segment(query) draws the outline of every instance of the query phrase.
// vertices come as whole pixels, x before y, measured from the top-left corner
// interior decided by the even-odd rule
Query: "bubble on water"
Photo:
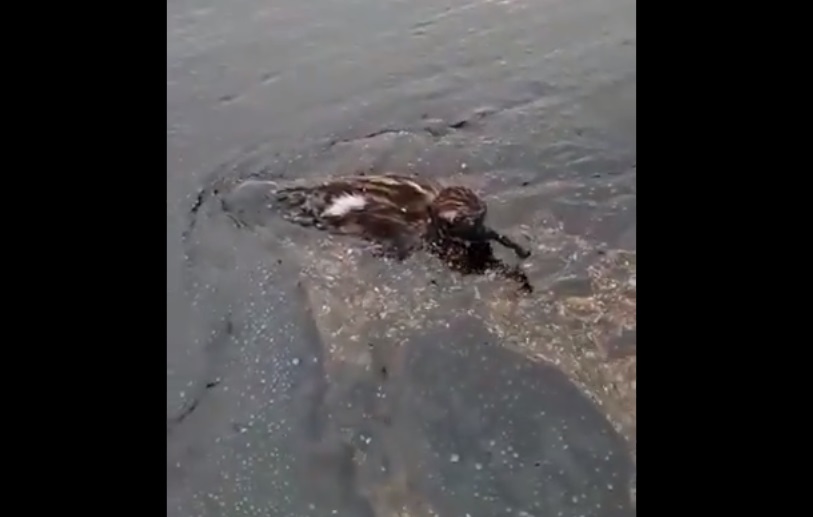
[[[457,463],[460,459],[460,456],[457,454],[452,454],[450,457],[450,461],[453,463]]]
[[[295,366],[297,366],[300,362],[301,361],[297,358],[293,358],[291,361],[291,363]]]

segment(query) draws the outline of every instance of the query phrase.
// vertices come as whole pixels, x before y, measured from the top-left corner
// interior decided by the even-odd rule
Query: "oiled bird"
[[[445,186],[427,179],[394,174],[371,176],[355,176],[339,178],[316,185],[285,188],[276,191],[272,197],[282,211],[283,218],[300,225],[317,228],[335,234],[354,235],[375,244],[377,254],[402,259],[423,247],[453,265],[455,269],[464,272],[482,272],[488,269],[497,269],[510,276],[507,266],[501,268],[491,249],[490,242],[495,241],[511,249],[521,258],[529,257],[530,252],[509,238],[486,226],[487,205],[473,190],[463,186]]]

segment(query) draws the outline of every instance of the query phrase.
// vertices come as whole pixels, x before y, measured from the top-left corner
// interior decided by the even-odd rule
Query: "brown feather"
[[[488,206],[473,190],[462,186],[442,187],[436,183],[425,179],[393,174],[347,177],[308,187],[295,187],[279,190],[276,194],[276,200],[284,210],[284,217],[292,222],[305,226],[313,226],[336,234],[355,235],[378,245],[380,254],[402,259],[420,247],[425,247],[456,270],[466,273],[481,273],[491,269],[517,280],[526,288],[530,285],[523,273],[516,268],[510,268],[495,258],[489,240],[495,240],[512,249],[523,258],[530,254],[510,239],[495,232],[484,225]],[[329,209],[344,196],[355,196],[363,200],[360,205],[344,207],[333,214]]]

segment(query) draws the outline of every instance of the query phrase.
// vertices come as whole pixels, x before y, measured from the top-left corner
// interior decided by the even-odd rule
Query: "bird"
[[[386,173],[378,175],[358,175],[341,177],[315,184],[279,188],[270,197],[285,220],[306,227],[311,227],[337,235],[354,235],[374,245],[373,254],[402,261],[419,249],[424,249],[441,258],[456,270],[465,273],[480,273],[493,269],[530,285],[518,269],[508,267],[494,257],[491,242],[496,242],[512,250],[519,258],[530,257],[529,251],[508,237],[490,228],[485,221],[488,210],[486,202],[469,187],[457,185],[446,186],[430,179],[394,173]]]

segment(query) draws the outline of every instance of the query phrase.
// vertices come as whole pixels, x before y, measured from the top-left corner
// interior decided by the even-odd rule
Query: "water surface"
[[[635,452],[635,3],[628,0],[399,1],[169,0],[167,4],[168,282],[167,385],[167,511],[172,516],[233,515],[442,515],[632,515],[631,489]],[[238,229],[221,203],[249,180],[282,182],[317,179],[360,169],[407,171],[471,185],[488,199],[491,225],[524,241],[535,253],[524,265],[537,289],[533,297],[521,297],[499,279],[457,277],[422,255],[398,265],[372,260],[354,243],[283,225],[249,199],[231,209],[256,224]]]

